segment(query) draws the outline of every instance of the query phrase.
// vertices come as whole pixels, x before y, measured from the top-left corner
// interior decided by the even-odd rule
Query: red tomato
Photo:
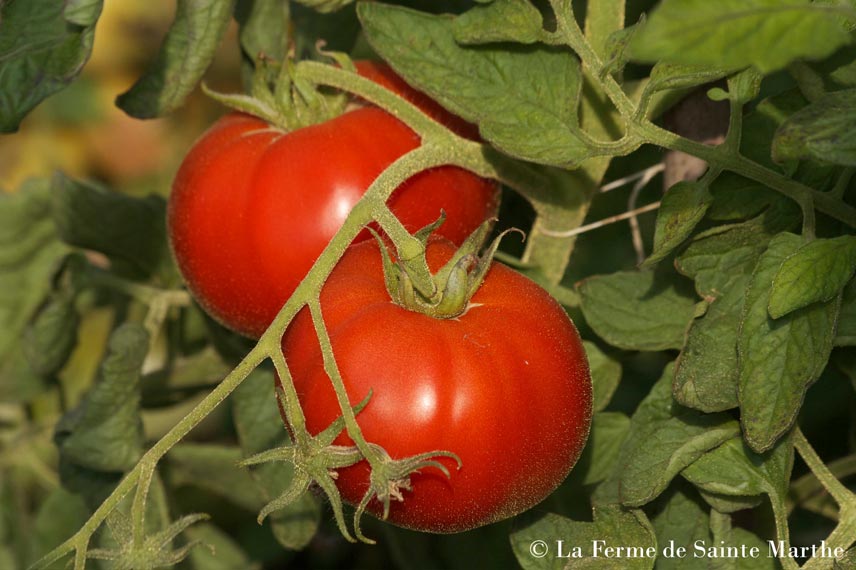
[[[392,501],[389,520],[400,526],[428,532],[447,533],[463,531],[510,517],[540,502],[562,482],[578,458],[589,434],[592,398],[588,364],[578,333],[563,309],[537,284],[504,266],[495,264],[471,301],[471,307],[458,318],[440,320],[393,305],[385,288],[378,246],[372,241],[351,247],[330,276],[321,294],[322,309],[337,361],[352,404],[360,402],[372,389],[372,398],[357,419],[367,440],[383,447],[395,459],[435,450],[456,452],[464,464],[459,471],[451,458],[438,458],[452,473],[448,480],[438,469],[428,468],[412,476],[412,492],[404,491],[404,502]],[[304,308],[287,332],[282,345],[312,434],[320,432],[341,414],[330,382],[324,371],[322,358],[310,316]],[[336,483],[345,501],[358,505],[368,486],[369,468],[365,461],[340,470]],[[454,247],[445,240],[429,243],[429,265],[435,270],[452,255]],[[376,515],[383,512],[380,501],[372,500],[368,509]],[[351,446],[352,440],[343,434],[334,443]]]
[[[168,227],[174,256],[191,292],[208,312],[225,325],[247,336],[258,337],[270,323],[371,183],[392,162],[421,143],[415,133],[388,113],[371,106],[346,113],[332,120],[285,133],[256,118],[234,112],[222,118],[198,140],[185,159],[174,182],[168,209]],[[390,207],[409,230],[414,231],[436,220],[444,209],[448,218],[438,232],[459,244],[484,220],[497,212],[499,193],[497,184],[455,167],[442,167],[420,173],[398,188],[389,200]],[[369,237],[364,231],[357,241]]]

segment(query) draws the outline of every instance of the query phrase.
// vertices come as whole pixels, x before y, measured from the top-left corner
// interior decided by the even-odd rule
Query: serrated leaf
[[[856,88],[827,94],[787,118],[776,132],[772,145],[773,158],[778,162],[810,158],[847,166],[856,166],[856,97]]]
[[[761,225],[751,223],[744,223],[720,229],[718,233],[697,237],[676,262],[677,270],[695,280],[697,293],[709,303],[705,313],[693,321],[687,333],[686,341],[677,360],[673,394],[677,401],[683,405],[706,412],[722,411],[737,407],[738,377],[737,340],[746,289],[756,262],[770,238]]]
[[[781,264],[803,244],[803,239],[794,234],[782,233],[774,238],[756,266],[747,295],[738,343],[739,387],[738,395],[741,409],[741,420],[746,439],[752,449],[759,452],[767,451],[792,425],[798,413],[808,386],[816,380],[826,365],[833,343],[840,298],[824,303],[818,303],[791,313],[775,321],[768,316],[768,308],[772,281]]]
[[[99,0],[79,0],[70,4],[48,0],[14,0],[0,3],[0,132],[14,132],[28,112],[50,95],[62,89],[80,73],[92,50],[95,23],[103,3]]]
[[[661,202],[656,221],[653,252],[644,263],[649,266],[665,258],[686,240],[704,216],[713,199],[709,191],[708,183],[701,181],[682,181],[671,186],[665,194]]]
[[[806,0],[716,0],[665,0],[653,13],[632,42],[632,54],[638,59],[644,61],[666,61],[690,65],[736,68],[754,66],[765,74],[780,69],[796,59],[821,59],[849,41],[848,33],[835,12]]]
[[[287,433],[280,416],[275,395],[273,376],[270,372],[256,369],[236,390],[233,399],[233,416],[240,445],[245,457],[288,443]],[[275,537],[286,548],[297,550],[305,547],[316,533],[321,520],[321,509],[318,499],[306,492],[302,497],[283,509],[274,512],[269,517]],[[261,496],[268,502],[280,496],[289,487],[294,476],[293,465],[283,462],[271,462],[253,467],[249,472]]]
[[[511,545],[517,559],[524,570],[592,568],[606,570],[650,570],[654,566],[657,544],[652,526],[643,512],[635,509],[628,510],[617,506],[605,506],[593,509],[593,522],[580,522],[553,514],[548,514],[513,532],[510,536]],[[655,555],[638,557],[605,557],[602,549],[598,554],[592,551],[596,541],[601,547],[618,545],[646,550],[653,549]],[[540,558],[540,552],[545,552],[544,556]],[[543,542],[544,550],[540,550]]]
[[[664,496],[665,500],[652,517],[652,523],[662,555],[657,559],[657,570],[683,569],[687,563],[687,558],[692,556],[696,542],[710,543],[711,536],[709,515],[702,506],[691,486],[684,484],[676,487]],[[690,556],[677,556],[676,551],[682,548]],[[667,556],[666,552],[672,555]]]
[[[755,453],[746,445],[742,438],[738,436],[724,443],[717,448],[708,452],[682,472],[683,477],[701,489],[713,494],[736,497],[751,502],[761,495],[766,494],[783,509],[787,493],[793,461],[793,447],[789,439],[784,439],[773,449],[762,455]]]
[[[581,308],[587,322],[601,338],[616,347],[632,350],[662,350],[683,346],[684,333],[694,314],[695,301],[677,289],[671,277],[662,272],[646,271],[628,271],[588,278],[577,285],[581,298]]]
[[[141,78],[126,92],[117,98],[116,105],[135,118],[152,118],[168,114],[182,105],[187,96],[197,84],[208,67],[231,19],[234,0],[178,0],[175,18],[153,64]]]
[[[482,44],[507,41],[530,44],[539,40],[543,33],[543,23],[541,13],[527,0],[495,0],[488,4],[477,5],[454,19],[452,28],[454,39],[461,44]]]
[[[592,342],[584,341],[584,346],[588,360],[591,373],[593,389],[593,411],[597,412],[603,410],[609,403],[621,379],[622,368],[620,363],[605,354]]]
[[[703,414],[679,405],[672,399],[672,384],[675,364],[669,364],[649,394],[640,404],[631,419],[629,435],[622,444],[619,460],[609,479],[600,486],[594,496],[595,505],[617,501],[626,506],[641,506],[654,499],[665,490],[672,478],[708,451],[739,434],[739,424],[726,414]]]
[[[837,238],[814,240],[803,245],[783,262],[775,275],[769,302],[769,313],[772,318],[777,319],[793,311],[810,305],[817,302],[826,302],[837,296],[852,277],[856,266],[856,236],[842,236]]]
[[[20,341],[25,329],[49,293],[53,276],[59,267],[61,260],[69,251],[58,239],[49,214],[50,195],[47,182],[34,180],[26,183],[15,193],[0,195],[0,401],[26,401],[40,391],[40,382],[37,374],[31,369],[20,347]]]
[[[167,251],[165,226],[165,203],[162,197],[152,195],[144,198],[136,198],[110,191],[95,185],[73,180],[57,172],[53,180],[51,213],[62,240],[70,245],[103,253],[111,259],[113,270],[133,278],[146,277],[154,271]]]
[[[111,335],[108,348],[109,354],[102,364],[99,380],[78,407],[67,413],[56,426],[56,438],[62,459],[81,468],[102,472],[124,472],[133,467],[142,453],[144,440],[140,410],[140,369],[149,347],[149,335],[140,324],[124,324]]]
[[[35,319],[25,332],[23,342],[23,351],[32,370],[36,373],[43,376],[49,376],[59,371],[68,359],[77,342],[77,330],[80,318],[74,304],[74,299],[64,295],[59,295],[49,301],[47,305],[37,314]]]
[[[473,48],[461,47],[454,39],[452,17],[430,15],[405,8],[377,3],[361,3],[357,9],[369,43],[406,81],[467,121],[478,124],[481,136],[500,150],[516,158],[569,168],[597,154],[587,143],[579,128],[577,114],[581,83],[579,63],[571,52],[543,46],[523,47],[513,50],[504,47],[482,46]]]

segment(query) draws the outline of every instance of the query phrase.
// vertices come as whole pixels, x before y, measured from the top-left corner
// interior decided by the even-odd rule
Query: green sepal
[[[203,83],[202,88],[206,95],[231,109],[258,117],[275,127],[288,132],[307,126],[324,122],[342,114],[349,100],[348,95],[341,92],[329,92],[300,77],[298,70],[299,64],[290,59],[280,62],[261,56],[256,61],[249,94],[227,94],[215,92]],[[346,69],[354,71],[355,67],[345,55],[337,52],[328,54],[335,62]]]
[[[413,234],[416,241],[422,245],[423,253],[415,258],[394,260],[381,237],[373,231],[381,250],[385,282],[393,301],[404,308],[436,318],[456,318],[465,312],[471,298],[481,285],[488,271],[500,241],[509,231],[503,232],[492,242],[483,255],[478,255],[493,226],[495,219],[487,219],[471,234],[442,268],[430,277],[431,287],[416,287],[416,280],[427,266],[425,254],[432,232],[436,230],[446,217],[443,213],[438,220]],[[431,294],[425,294],[426,288]]]

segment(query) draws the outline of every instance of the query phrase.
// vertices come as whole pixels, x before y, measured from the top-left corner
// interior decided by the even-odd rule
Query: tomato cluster
[[[383,274],[380,246],[363,231],[332,272],[321,292],[322,311],[338,365],[352,405],[373,394],[358,420],[367,440],[381,446],[394,460],[441,449],[458,455],[462,468],[446,456],[437,459],[449,468],[450,478],[435,468],[412,474],[404,503],[393,503],[389,520],[404,527],[433,532],[457,532],[504,519],[535,505],[556,488],[575,463],[587,439],[591,415],[591,386],[587,362],[578,333],[562,308],[538,285],[502,265],[493,265],[463,313],[456,318],[437,319],[392,303]],[[220,120],[192,147],[176,178],[169,203],[168,226],[174,255],[190,290],[209,313],[234,330],[250,336],[260,336],[374,179],[392,162],[421,143],[415,133],[392,116],[375,107],[362,106],[328,121],[286,133],[252,116],[233,112]],[[458,168],[442,167],[419,173],[396,190],[388,202],[393,212],[411,232],[436,220],[443,209],[448,217],[428,246],[427,261],[433,272],[454,255],[455,247],[498,209],[498,185]],[[312,320],[305,307],[287,329],[282,345],[311,433],[319,433],[342,413],[327,374]],[[476,138],[476,128],[448,114],[434,102],[410,88],[384,65],[359,63],[359,73],[395,91],[462,136]],[[365,460],[339,471],[337,485],[345,501],[358,504],[369,486],[369,465]],[[371,501],[368,511],[382,513],[380,501]],[[343,433],[335,443],[348,446],[353,442]]]
[[[393,116],[377,108],[365,105],[331,120],[286,133],[252,116],[236,113],[226,115],[201,136],[184,159],[174,182],[168,208],[168,226],[175,259],[189,288],[208,313],[228,327],[248,336],[257,337],[265,330],[374,179],[396,159],[421,144],[417,135]],[[391,209],[411,232],[436,220],[443,209],[448,217],[438,232],[459,244],[486,218],[496,214],[500,194],[497,184],[450,165],[422,172],[397,189],[388,201]],[[463,133],[472,133],[472,128],[410,88],[384,65],[361,63],[357,70],[425,108],[426,112]],[[366,231],[357,240],[370,237]]]

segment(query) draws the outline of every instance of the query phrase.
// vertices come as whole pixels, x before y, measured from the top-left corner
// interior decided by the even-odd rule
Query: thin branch
[[[556,231],[541,229],[540,232],[551,237],[569,237],[581,234],[601,227],[637,216],[640,214],[655,210],[660,207],[661,201],[654,202],[640,208],[594,222],[574,229],[563,231]]]
[[[613,181],[600,187],[599,191],[603,193],[622,187],[641,178],[645,178],[649,181],[655,175],[665,170],[665,164],[661,162],[653,165],[643,170]]]

